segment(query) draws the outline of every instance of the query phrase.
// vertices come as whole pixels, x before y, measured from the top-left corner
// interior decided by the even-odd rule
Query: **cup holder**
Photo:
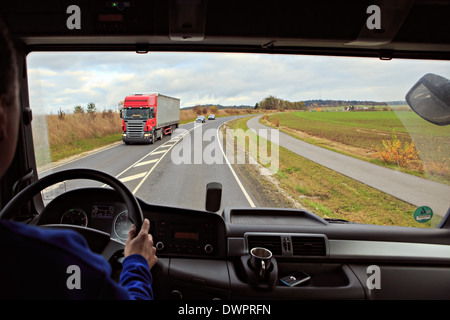
[[[260,277],[259,271],[254,269],[256,268],[252,265],[252,260],[250,255],[241,256],[240,261],[244,271],[249,284],[255,289],[264,290],[271,290],[277,286],[278,280],[278,266],[275,258],[271,257],[271,262],[269,268],[265,272],[263,277]]]

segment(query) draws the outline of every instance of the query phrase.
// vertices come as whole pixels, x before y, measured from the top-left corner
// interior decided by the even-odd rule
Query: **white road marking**
[[[125,169],[117,175],[116,174],[116,178],[120,177],[123,174],[129,170],[134,167],[143,160],[149,156],[156,153],[154,152],[159,149],[162,146],[160,146],[158,147],[147,154],[145,155],[141,158]]]
[[[167,142],[160,146],[160,148],[164,148],[169,147],[172,145],[168,143],[169,141],[170,143],[170,140]]]
[[[134,189],[132,192],[135,195],[140,188],[159,163],[164,157],[172,148],[175,145],[187,134],[199,126],[195,126],[183,134],[177,136],[172,138],[168,141],[151,152],[140,159],[120,173],[115,177],[117,178],[133,167],[137,167],[145,165],[155,163],[152,167],[148,172],[144,172],[136,175],[121,179],[120,179],[123,183],[123,179],[131,179],[125,181],[128,181],[143,177],[142,179]],[[216,135],[222,153],[234,177],[245,197],[249,203],[251,207],[256,207],[231,165],[224,151],[220,140],[218,135],[220,128],[223,124],[217,129]],[[154,159],[142,162],[140,162],[147,157],[156,154],[162,154],[158,159]],[[170,147],[166,150],[156,151],[165,147]]]
[[[148,177],[154,169],[159,163],[165,155],[165,154],[169,152],[170,149],[168,149],[166,153],[158,159],[158,160],[152,168],[147,172],[143,178],[135,188],[132,192],[133,194],[137,194],[136,193]]]
[[[148,177],[156,167],[162,159],[173,147],[176,143],[173,143],[158,160],[155,164],[147,173],[142,179],[136,187],[132,192],[134,194],[136,194],[141,186],[144,184],[145,180],[147,180]],[[167,143],[171,141],[170,139],[169,141],[165,143]],[[192,129],[187,132],[194,130]],[[181,140],[180,138],[177,142]],[[155,154],[155,152],[152,153]],[[157,152],[160,153],[162,152]]]
[[[244,195],[252,208],[256,207],[254,203],[250,197],[248,193],[243,185],[232,167],[223,149],[222,144],[220,140],[219,133],[220,128],[224,123],[218,127],[216,135],[221,151],[235,179]]]
[[[148,177],[157,166],[159,163],[164,157],[172,148],[175,144],[181,140],[182,139],[178,139],[175,143],[171,143],[171,145],[170,142],[173,142],[172,139],[156,149],[154,150],[156,150],[166,145],[168,145],[170,144],[170,146],[167,150],[163,151],[157,151],[150,154],[163,153],[160,157],[152,167],[146,174],[132,192],[134,194],[138,193],[137,192]],[[195,128],[192,128],[192,129],[186,132],[183,136],[193,130]]]
[[[142,172],[142,173],[137,174],[123,178],[119,179],[122,183],[130,181],[141,178],[144,176],[145,176],[146,172]]]
[[[141,158],[125,169],[117,175],[114,177],[118,178],[124,174],[126,172],[136,166],[143,160],[153,154],[155,154],[155,151],[159,149],[159,148],[164,145],[160,145],[162,146],[158,146],[158,147],[147,154],[145,155]],[[108,186],[107,184],[103,184],[102,187],[106,187]],[[156,159],[157,162],[160,159]]]
[[[158,161],[158,159],[152,159],[152,160],[141,162],[136,164],[134,167],[137,167],[146,165],[154,163]]]
[[[163,151],[158,151],[151,153],[154,154],[159,154],[164,153],[167,151],[165,150],[161,150]]]

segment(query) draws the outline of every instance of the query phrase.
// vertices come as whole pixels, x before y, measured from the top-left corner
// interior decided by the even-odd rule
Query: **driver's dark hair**
[[[14,93],[16,81],[18,81],[18,73],[15,48],[10,36],[9,31],[0,16],[0,96],[4,95],[8,102],[14,97]]]

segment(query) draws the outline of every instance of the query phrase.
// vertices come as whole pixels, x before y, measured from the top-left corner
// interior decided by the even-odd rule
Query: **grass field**
[[[300,206],[322,217],[342,219],[354,222],[383,225],[391,225],[421,227],[430,227],[436,224],[437,220],[425,223],[419,223],[414,220],[413,215],[415,207],[393,197],[306,159],[280,146],[279,155],[280,170],[270,179],[275,179],[275,183],[265,183],[265,178],[259,175],[259,169],[253,165],[235,165],[242,175],[254,175],[253,183],[261,183],[254,187],[262,197],[271,197],[276,200],[273,206],[280,202],[284,207],[288,201],[279,201],[283,194],[288,194],[290,199],[294,199]],[[242,129],[246,131],[248,118],[237,119],[228,125],[232,129]],[[280,193],[274,185],[280,187],[284,192]],[[258,139],[254,135],[251,139]]]
[[[48,115],[36,116],[33,122],[33,134],[35,154],[38,167],[69,157],[107,145],[121,140],[121,129],[122,121],[117,113],[109,112],[97,112],[92,114],[83,113],[71,114],[67,114],[63,116],[53,115]]]
[[[272,115],[263,119],[262,123],[276,127],[285,132],[305,141],[340,152],[382,165],[441,182],[450,184],[450,127],[439,127],[422,120],[414,112],[402,111],[395,112],[389,111],[377,111],[375,112],[292,112]],[[414,143],[419,159],[410,161],[408,165],[401,168],[394,164],[384,163],[376,149],[383,149],[382,141],[391,140],[394,132],[403,145]]]

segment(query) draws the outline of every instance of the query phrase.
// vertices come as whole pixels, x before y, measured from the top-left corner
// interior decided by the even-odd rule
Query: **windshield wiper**
[[[324,220],[330,223],[340,223],[344,224],[349,223],[354,223],[347,220],[335,218],[325,218]]]

